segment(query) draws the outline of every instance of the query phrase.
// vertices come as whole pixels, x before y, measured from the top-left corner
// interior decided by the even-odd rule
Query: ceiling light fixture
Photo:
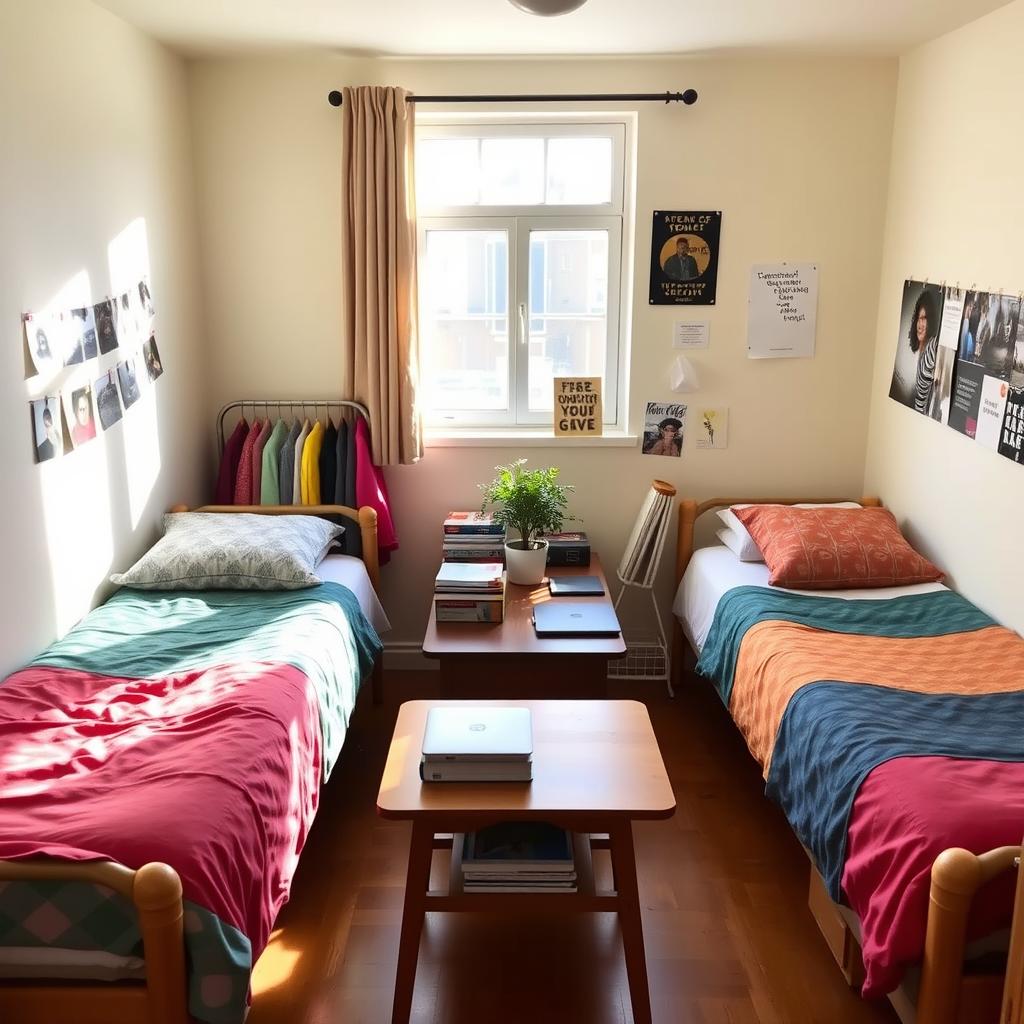
[[[514,6],[527,13],[546,17],[561,15],[574,11],[583,5],[587,0],[509,0]]]

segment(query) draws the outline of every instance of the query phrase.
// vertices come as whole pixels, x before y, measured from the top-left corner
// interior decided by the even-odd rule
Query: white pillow
[[[744,526],[731,510],[731,508],[718,510],[717,514],[727,530],[718,532],[719,539],[738,555],[741,561],[756,562],[763,562],[764,559],[760,550]],[[856,502],[837,502],[835,503],[801,503],[793,507],[802,508],[819,508],[823,507],[856,509],[862,507]],[[734,535],[732,539],[728,540],[721,534],[728,531]],[[732,508],[748,508],[751,504],[737,504]]]
[[[727,547],[742,561],[751,561],[751,559],[744,559],[743,554],[744,542],[733,530],[722,527],[716,531],[716,535],[721,543]]]

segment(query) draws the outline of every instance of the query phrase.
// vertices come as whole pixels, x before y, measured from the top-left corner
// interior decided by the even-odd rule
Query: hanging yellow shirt
[[[320,489],[319,461],[325,430],[323,423],[317,420],[307,438],[302,450],[301,461],[301,504],[306,505],[319,505],[321,500]]]

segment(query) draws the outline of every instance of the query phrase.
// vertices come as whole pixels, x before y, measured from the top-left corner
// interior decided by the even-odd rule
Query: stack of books
[[[527,782],[532,780],[532,726],[529,708],[491,706],[483,707],[454,707],[434,707],[428,711],[424,733],[420,771],[423,782]]]
[[[504,527],[494,522],[490,515],[477,512],[450,512],[444,521],[442,557],[444,561],[461,562],[504,562],[505,554],[504,550],[505,532]]]
[[[506,575],[503,564],[499,562],[480,563],[444,562],[435,578],[434,609],[436,622],[474,622],[499,623],[503,621],[506,584]]]
[[[504,822],[464,835],[461,864],[464,892],[577,892],[577,882],[571,833],[548,823],[540,822]]]

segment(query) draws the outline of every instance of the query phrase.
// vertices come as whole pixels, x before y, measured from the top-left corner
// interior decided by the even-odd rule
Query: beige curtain
[[[413,163],[414,139],[413,105],[406,102],[407,91],[389,87],[360,87],[343,89],[343,162],[342,271],[344,392],[369,408],[374,462],[381,466],[416,462],[422,455],[421,425],[416,400],[419,372],[415,206]]]

